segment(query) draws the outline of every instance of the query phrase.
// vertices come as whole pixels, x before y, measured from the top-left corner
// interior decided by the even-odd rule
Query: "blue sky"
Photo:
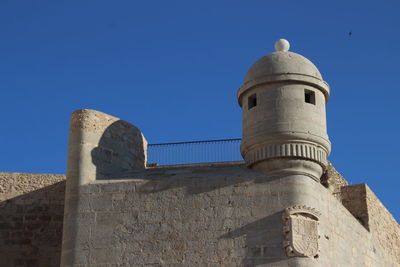
[[[37,1],[1,0],[0,5],[0,45],[1,139],[0,171],[47,173],[65,173],[69,117],[74,110],[84,108],[96,109],[127,120],[140,128],[150,143],[229,138],[241,137],[241,112],[236,99],[236,91],[241,85],[246,71],[258,58],[273,51],[275,39],[286,38],[291,42],[291,51],[302,54],[314,62],[331,88],[331,98],[328,104],[328,130],[332,145],[331,160],[338,170],[353,184],[366,182],[399,221],[400,215],[398,191],[400,186],[399,164],[400,138],[399,98],[400,56],[398,45],[400,38],[399,1],[205,1],[88,1]]]

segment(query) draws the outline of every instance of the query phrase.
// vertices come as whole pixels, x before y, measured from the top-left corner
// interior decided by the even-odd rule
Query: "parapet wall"
[[[362,225],[370,232],[375,244],[378,244],[386,253],[392,257],[397,264],[400,265],[400,226],[390,213],[366,184],[349,185],[343,176],[342,176],[329,161],[327,169],[321,179],[321,183],[329,190],[358,221]]]
[[[374,242],[380,246],[387,254],[394,258],[398,265],[400,266],[400,227],[399,225],[390,213],[366,184],[358,184],[356,185],[344,186],[341,190],[341,200],[343,204],[363,226],[371,232]]]
[[[147,143],[141,132],[134,126],[127,122],[113,116],[95,110],[83,109],[74,112],[71,117],[68,153],[68,162],[67,177],[75,177],[69,180],[69,185],[83,184],[87,182],[125,172],[132,169],[139,168],[145,168],[146,159]]]
[[[30,266],[42,266],[55,267],[60,265],[61,245],[63,222],[65,183],[65,175],[38,174],[22,173],[8,173],[0,172],[0,266],[5,267]]]
[[[390,252],[352,215],[330,191],[310,178],[299,175],[283,177],[267,177],[261,173],[250,170],[240,164],[235,165],[191,167],[160,168],[132,171],[119,179],[107,180],[98,180],[81,186],[78,196],[68,200],[76,207],[75,213],[70,215],[70,219],[65,221],[66,227],[75,228],[73,239],[67,241],[70,245],[63,257],[62,266],[142,266],[152,265],[173,266],[275,266],[285,267],[302,266],[346,267],[375,266],[396,267],[398,263],[395,255]],[[284,209],[294,205],[304,205],[317,210],[321,213],[319,228],[319,249],[318,258],[288,257],[283,247],[284,238],[282,217]]]
[[[112,263],[140,266],[152,263],[161,265],[178,264],[185,266],[201,265],[250,266],[399,266],[400,244],[399,225],[366,185],[354,185],[342,187],[339,201],[331,196],[331,192],[311,180],[297,181],[268,178],[259,173],[247,170],[244,166],[237,164],[222,166],[193,166],[174,168],[160,168],[132,171],[120,180],[99,180],[81,187],[80,198],[73,198],[68,201],[76,201],[76,216],[69,226],[75,228],[80,239],[74,240],[77,251],[72,260],[85,266],[108,266]],[[18,173],[0,173],[0,266],[60,266],[61,235],[64,204],[65,175]],[[308,262],[304,260],[287,259],[282,246],[282,209],[298,201],[315,207],[322,212],[320,235],[321,252],[318,259]],[[305,196],[304,200],[294,197],[297,195]]]
[[[136,127],[115,117],[93,110],[79,110],[72,115],[69,145],[67,183],[64,175],[0,173],[0,266],[144,266],[151,265],[174,266],[274,266],[287,267],[304,266],[345,267],[372,266],[399,266],[400,244],[399,225],[366,185],[347,186],[347,182],[330,163],[321,180],[321,184],[301,173],[269,176],[247,168],[241,163],[170,167],[146,168],[146,140]],[[319,231],[306,226],[308,222],[304,221],[295,228],[289,229],[287,210],[315,211]],[[318,249],[312,256],[298,257],[286,251],[288,234],[297,231],[297,244],[304,247],[317,240]]]

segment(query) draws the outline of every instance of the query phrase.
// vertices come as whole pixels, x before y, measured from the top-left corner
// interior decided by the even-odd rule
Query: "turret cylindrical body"
[[[326,159],[330,152],[330,142],[327,134],[325,106],[329,97],[329,86],[323,80],[317,68],[309,60],[298,54],[286,51],[277,51],[262,58],[253,65],[248,72],[243,85],[238,92],[238,99],[243,112],[243,134],[241,148],[241,153],[249,167],[263,171],[278,173],[290,169],[307,174],[316,180],[319,178],[326,163]]]

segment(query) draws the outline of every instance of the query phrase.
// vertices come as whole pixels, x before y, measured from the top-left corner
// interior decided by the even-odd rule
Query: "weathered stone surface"
[[[322,172],[326,168],[327,158],[330,152],[331,146],[327,133],[326,120],[326,104],[329,99],[329,87],[314,64],[303,56],[283,49],[276,51],[261,58],[251,66],[247,73],[243,84],[238,91],[238,102],[242,109],[243,135],[240,149],[243,157],[248,166],[272,175],[279,172],[304,172],[311,178],[319,182]],[[314,165],[301,162],[300,160],[318,163]],[[297,159],[289,162],[288,159]]]
[[[304,257],[317,257],[319,250],[319,237],[318,228],[320,213],[314,209],[306,206],[295,206],[286,208],[283,216],[284,224],[283,232],[285,236],[285,241],[282,243],[288,256],[293,257],[299,256]]]
[[[102,179],[107,176],[108,177],[134,169],[145,167],[147,148],[147,142],[139,129],[127,122],[107,114],[94,110],[83,109],[74,112],[71,117],[69,143],[67,176],[75,177],[75,179],[69,179],[69,184],[81,184],[98,179]],[[75,186],[68,186],[67,190],[75,188]]]
[[[73,228],[79,239],[65,240],[65,254],[73,255],[74,265],[93,266],[145,266],[152,264],[167,266],[335,266],[397,266],[399,262],[399,225],[366,185],[358,185],[343,187],[341,195],[344,206],[332,196],[329,190],[309,179],[266,177],[260,173],[248,170],[241,164],[234,166],[160,168],[143,171],[133,171],[120,180],[101,180],[82,186],[79,199],[67,198],[67,201],[75,201],[79,211],[66,217],[67,223],[64,227]],[[0,173],[1,188],[0,259],[3,266],[59,266],[64,196],[64,175]],[[321,211],[319,235],[320,249],[317,259],[288,260],[283,245],[282,216],[284,208],[291,206],[295,202],[311,205]],[[360,216],[367,224],[368,232],[360,222]],[[101,262],[105,256],[108,263]],[[296,199],[293,195],[304,196]]]
[[[243,136],[241,150],[248,168],[242,164],[213,164],[146,169],[146,140],[136,127],[115,117],[93,110],[79,110],[72,114],[69,140],[67,182],[62,175],[45,175],[0,173],[0,266],[94,266],[98,267],[135,266],[270,266],[291,267],[316,266],[333,267],[379,266],[392,267],[399,266],[400,245],[399,226],[366,185],[350,186],[326,160],[330,147],[326,127],[325,105],[329,97],[329,88],[316,67],[306,58],[288,51],[288,43],[281,40],[277,44],[278,51],[259,60],[251,67],[238,94],[239,102],[243,110]],[[60,261],[61,229],[63,233]]]
[[[100,180],[84,185],[80,195],[86,198],[104,198],[104,210],[98,210],[98,206],[94,205],[77,213],[79,220],[74,220],[72,216],[65,227],[79,228],[79,239],[72,240],[75,246],[68,249],[71,261],[64,262],[63,266],[74,266],[76,258],[82,259],[82,249],[88,250],[88,256],[82,260],[84,266],[98,266],[100,258],[106,255],[106,261],[112,264],[123,266],[145,266],[149,265],[174,266],[334,266],[396,266],[397,262],[395,256],[374,239],[376,233],[368,232],[348,210],[323,186],[305,176],[291,176],[271,177],[248,169],[242,164],[224,166],[159,168],[131,171],[118,180]],[[284,239],[282,218],[285,208],[298,205],[312,207],[321,212],[319,216],[319,253],[308,258],[288,258],[283,244]],[[78,202],[78,210],[85,203]],[[99,258],[92,256],[102,254]]]
[[[395,261],[400,265],[400,226],[371,190],[366,184],[358,184],[356,185],[344,186],[341,190],[341,199],[343,204],[363,226],[371,232],[374,243],[379,244],[382,249],[392,257],[394,257]]]
[[[344,177],[335,169],[331,162],[328,162],[327,167],[324,173],[321,178],[321,184],[325,186],[328,190],[332,192],[332,194],[340,200],[341,198],[341,191],[343,186],[347,186],[349,184],[348,183]]]
[[[0,173],[0,266],[5,267],[28,266],[44,266],[55,267],[60,265],[62,233],[63,223],[65,184],[65,176],[61,175],[18,173]]]

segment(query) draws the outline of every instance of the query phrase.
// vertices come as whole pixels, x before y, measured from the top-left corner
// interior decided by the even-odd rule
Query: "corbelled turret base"
[[[302,159],[290,158],[277,158],[273,159],[270,159],[259,162],[250,167],[255,170],[262,172],[269,176],[296,175],[300,175],[308,177],[317,182],[319,182],[323,172],[322,166],[318,163],[311,161]]]

